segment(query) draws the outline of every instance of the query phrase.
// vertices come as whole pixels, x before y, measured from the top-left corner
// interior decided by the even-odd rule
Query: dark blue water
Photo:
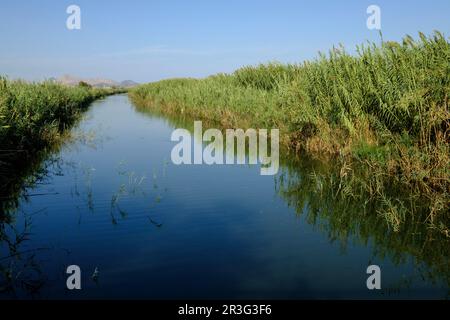
[[[333,236],[336,232],[326,216],[311,217],[308,212],[310,205],[293,205],[292,197],[282,196],[280,179],[289,168],[283,166],[277,176],[260,176],[258,166],[216,165],[174,166],[169,159],[174,143],[169,140],[174,127],[173,121],[137,111],[124,94],[94,103],[80,124],[73,129],[74,137],[45,165],[49,173],[41,183],[24,191],[29,197],[22,197],[13,222],[5,229],[11,243],[16,237],[11,228],[15,228],[17,234],[27,233],[26,239],[17,244],[18,256],[10,257],[11,249],[6,240],[1,243],[3,298],[155,298],[159,299],[232,298],[445,298],[448,293],[446,267],[408,251],[409,246],[383,244],[384,235],[370,234],[364,240],[353,230],[348,230],[348,236],[340,239]],[[82,271],[82,289],[69,291],[66,287],[66,266],[79,265]],[[372,263],[381,267],[382,290],[368,290],[366,286],[366,269]],[[9,273],[16,276],[7,290],[5,276]],[[99,272],[96,281],[91,277],[96,267]],[[362,220],[356,223],[361,227],[366,223]]]

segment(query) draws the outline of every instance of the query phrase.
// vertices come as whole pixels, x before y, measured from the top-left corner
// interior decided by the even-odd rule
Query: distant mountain
[[[63,75],[63,76],[55,80],[62,84],[70,86],[76,86],[82,81],[94,87],[102,88],[109,87],[123,87],[130,88],[139,84],[131,80],[127,80],[120,82],[115,81],[110,79],[94,78],[83,78],[77,77],[70,75]]]
[[[140,84],[136,82],[131,80],[125,80],[121,82],[120,81],[120,86],[126,88],[127,88],[133,87],[138,85]]]

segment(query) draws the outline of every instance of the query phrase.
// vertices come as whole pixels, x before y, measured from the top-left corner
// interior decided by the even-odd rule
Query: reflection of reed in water
[[[145,175],[139,175],[132,171],[127,169],[125,161],[121,161],[117,168],[118,175],[123,177],[124,182],[120,184],[118,191],[112,195],[110,205],[110,213],[112,224],[119,224],[115,214],[118,213],[124,219],[129,216],[128,210],[123,208],[120,203],[121,199],[127,196],[148,198],[150,194],[152,201],[148,209],[152,209],[163,200],[163,193],[168,191],[167,187],[162,188],[158,179],[158,173],[155,169],[152,174],[151,188],[144,183],[148,180]],[[162,171],[162,178],[166,177],[168,161],[164,161]],[[150,222],[157,227],[161,227],[162,224],[154,220],[156,218],[148,216]]]
[[[442,281],[450,287],[450,250],[449,215],[441,215],[442,220],[429,223],[429,213],[427,209],[430,199],[421,199],[402,188],[399,183],[376,170],[376,174],[361,170],[357,165],[349,164],[343,157],[331,162],[309,159],[306,154],[300,154],[301,158],[293,156],[285,150],[280,155],[280,173],[275,179],[275,187],[280,196],[301,215],[305,215],[305,220],[327,235],[331,242],[338,241],[344,251],[352,239],[366,246],[371,240],[374,244],[374,257],[389,258],[398,265],[406,262],[409,257],[414,258],[419,273],[431,281]],[[134,104],[136,111],[165,120],[172,127],[193,130],[192,120],[185,115],[178,116],[163,114],[157,110]],[[404,287],[412,279],[399,282],[399,286]],[[218,125],[213,123],[204,122],[205,127]],[[406,214],[412,210],[415,214]],[[392,293],[396,291],[395,287],[391,289]]]
[[[23,214],[23,227],[19,228],[13,223],[0,222],[0,296],[5,295],[9,297],[17,298],[24,294],[32,296],[36,295],[46,282],[46,277],[41,270],[35,255],[40,251],[47,250],[50,248],[27,248],[27,243],[30,239],[32,222],[31,215]],[[45,210],[39,210],[32,215],[37,214]]]
[[[285,162],[281,175],[277,177],[276,184],[277,192],[291,207],[295,208],[298,215],[304,215],[304,220],[327,235],[330,242],[338,242],[344,252],[351,241],[366,246],[373,245],[373,260],[389,258],[396,265],[404,264],[412,257],[418,275],[431,282],[442,283],[450,289],[450,239],[441,229],[431,228],[426,222],[428,216],[427,209],[419,207],[420,199],[410,199],[407,190],[403,192],[392,185],[389,194],[368,194],[365,188],[354,188],[359,183],[366,183],[370,180],[364,173],[349,171],[344,166],[340,168],[328,166],[321,162],[303,158],[302,161],[295,161]],[[404,279],[397,285],[405,287],[413,279]],[[416,215],[404,215],[403,211],[415,209]],[[391,293],[396,292],[395,288],[391,288]],[[390,183],[381,180],[377,183]],[[389,219],[400,219],[393,222]]]

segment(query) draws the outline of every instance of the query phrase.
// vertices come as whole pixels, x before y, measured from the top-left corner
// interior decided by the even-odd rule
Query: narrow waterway
[[[418,253],[415,249],[422,245],[403,242],[380,221],[362,218],[346,226],[347,213],[337,211],[330,216],[322,213],[322,206],[338,208],[338,204],[314,202],[314,190],[300,190],[288,181],[295,170],[297,178],[307,174],[305,167],[291,168],[284,165],[277,176],[261,176],[259,166],[241,165],[173,165],[169,156],[175,143],[169,140],[176,121],[139,111],[130,103],[126,95],[117,95],[95,102],[73,131],[74,138],[44,164],[48,174],[38,184],[24,191],[12,222],[5,226],[0,248],[2,272],[0,276],[0,298],[155,298],[160,299],[237,298],[445,298],[448,294],[448,259],[439,252]],[[79,265],[82,273],[82,290],[66,289],[67,265]],[[381,290],[368,290],[366,268],[373,263],[381,268]],[[8,280],[8,274],[18,275],[12,280]]]

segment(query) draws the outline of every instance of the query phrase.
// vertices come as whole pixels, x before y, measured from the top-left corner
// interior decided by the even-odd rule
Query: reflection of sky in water
[[[403,290],[391,297],[443,297],[446,291],[421,280],[411,262],[395,267],[390,261],[373,258],[371,246],[348,245],[344,252],[338,242],[330,243],[325,233],[310,225],[278,196],[274,187],[274,177],[259,175],[259,166],[175,166],[170,163],[170,151],[174,144],[170,139],[172,128],[166,120],[136,112],[124,96],[115,96],[95,103],[77,131],[84,132],[74,144],[66,146],[61,153],[59,174],[54,174],[48,180],[49,184],[39,185],[32,193],[58,193],[33,197],[21,204],[21,210],[30,213],[45,209],[33,216],[32,234],[26,248],[46,247],[50,249],[37,253],[37,259],[47,280],[40,297],[123,298],[332,298],[340,297],[359,298],[382,298],[390,297],[366,288],[366,267],[371,263],[380,265],[382,272],[382,288],[405,286],[406,281],[412,277],[411,290]],[[65,288],[65,265],[80,264],[83,279],[81,292],[68,292]],[[96,266],[99,270],[99,284],[95,283],[89,278]],[[18,215],[18,225],[22,222],[22,215]]]

